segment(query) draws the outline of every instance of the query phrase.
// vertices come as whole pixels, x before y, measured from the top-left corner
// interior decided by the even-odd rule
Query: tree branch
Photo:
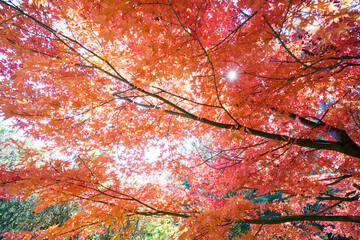
[[[278,217],[266,219],[248,219],[238,220],[234,222],[239,223],[260,224],[267,225],[278,224],[290,222],[305,221],[319,221],[340,222],[345,222],[360,223],[360,216],[354,216],[350,215],[344,216],[330,216],[308,215],[294,215],[292,216],[288,216]]]

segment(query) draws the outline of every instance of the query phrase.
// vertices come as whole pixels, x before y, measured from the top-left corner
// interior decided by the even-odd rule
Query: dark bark
[[[296,215],[292,216],[287,216],[279,217],[268,219],[245,219],[236,221],[236,223],[240,223],[259,224],[267,225],[272,224],[279,224],[288,222],[305,221],[319,221],[340,222],[345,222],[360,223],[360,216],[353,216],[349,215],[345,216],[327,216],[307,215]]]

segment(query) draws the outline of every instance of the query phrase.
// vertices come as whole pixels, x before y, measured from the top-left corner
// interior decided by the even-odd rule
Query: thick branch
[[[346,202],[358,201],[360,197],[360,193],[357,194],[351,197],[340,197],[331,195],[329,196],[322,196],[316,198],[319,200],[336,200]]]
[[[199,117],[188,112],[176,105],[172,103],[160,96],[151,93],[144,90],[140,91],[160,100],[168,105],[175,107],[179,110],[181,109],[182,112],[164,109],[163,111],[169,114],[183,117],[187,118],[207,124],[215,127],[227,129],[231,129],[242,130],[246,133],[270,139],[288,142],[295,145],[307,147],[311,148],[327,150],[331,150],[347,154],[348,155],[356,157],[360,157],[360,153],[352,152],[346,152],[346,149],[343,149],[341,144],[335,142],[329,141],[308,139],[296,138],[292,138],[288,136],[279,134],[270,133],[254,129],[241,125],[237,126],[233,124],[229,124],[217,122],[206,118]],[[153,105],[148,105],[137,103],[127,98],[126,100],[143,107],[147,108],[162,109],[157,106]]]
[[[360,156],[360,148],[350,137],[345,130],[334,127],[322,121],[322,119],[318,119],[316,122],[312,121],[300,116],[293,113],[290,113],[280,112],[275,108],[270,108],[274,111],[279,113],[283,115],[288,114],[289,118],[299,122],[303,125],[312,128],[322,128],[326,129],[324,131],[334,138],[341,147],[346,154],[351,156],[358,157]]]
[[[340,222],[345,222],[360,223],[360,216],[353,216],[349,215],[345,216],[328,216],[308,215],[296,215],[292,216],[287,216],[279,217],[268,219],[245,219],[236,221],[236,223],[240,223],[259,224],[269,225],[274,224],[278,224],[290,222],[305,221],[319,221]]]

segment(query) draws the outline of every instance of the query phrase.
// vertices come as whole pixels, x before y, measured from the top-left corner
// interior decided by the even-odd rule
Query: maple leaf
[[[337,27],[335,27],[332,34],[336,36],[336,37],[340,37],[341,35],[345,36],[348,35],[348,30],[352,28],[353,27],[348,26],[348,23],[343,21],[344,22],[340,22]]]
[[[0,69],[1,73],[0,110],[5,118],[11,118],[14,126],[22,129],[25,138],[40,142],[33,150],[19,139],[14,142],[25,155],[15,166],[0,165],[0,195],[10,194],[25,198],[34,194],[40,197],[38,209],[60,202],[77,202],[84,211],[74,214],[65,224],[28,234],[45,238],[70,237],[77,234],[84,237],[107,226],[120,236],[130,238],[137,228],[130,226],[139,216],[149,218],[181,218],[180,225],[183,232],[176,235],[184,239],[218,239],[243,237],[267,239],[275,233],[277,237],[297,239],[319,237],[319,226],[327,232],[343,235],[345,231],[354,238],[360,237],[352,224],[360,222],[358,197],[360,147],[359,90],[359,56],[357,23],[359,14],[349,1],[288,1],[157,1],[153,3],[132,0],[124,2],[79,0],[71,1],[0,1],[1,22],[0,35]],[[305,225],[290,225],[285,222],[311,222]],[[332,228],[326,228],[324,222],[331,222]]]

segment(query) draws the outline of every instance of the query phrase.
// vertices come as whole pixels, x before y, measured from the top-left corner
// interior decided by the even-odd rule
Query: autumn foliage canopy
[[[209,0],[133,0],[125,1],[103,0],[71,0],[25,1],[0,0],[0,113],[28,138],[37,142],[38,147],[27,149],[20,140],[3,143],[17,145],[24,153],[16,166],[0,165],[0,197],[14,195],[25,198],[36,194],[40,199],[37,210],[58,202],[79,202],[83,210],[74,214],[65,224],[25,234],[32,237],[54,239],[79,234],[85,236],[106,226],[118,229],[139,215],[151,218],[175,218],[181,230],[174,238],[187,239],[318,239],[327,233],[360,239],[360,91],[360,15],[358,1],[264,0],[231,1]],[[117,232],[125,238],[131,228]]]

